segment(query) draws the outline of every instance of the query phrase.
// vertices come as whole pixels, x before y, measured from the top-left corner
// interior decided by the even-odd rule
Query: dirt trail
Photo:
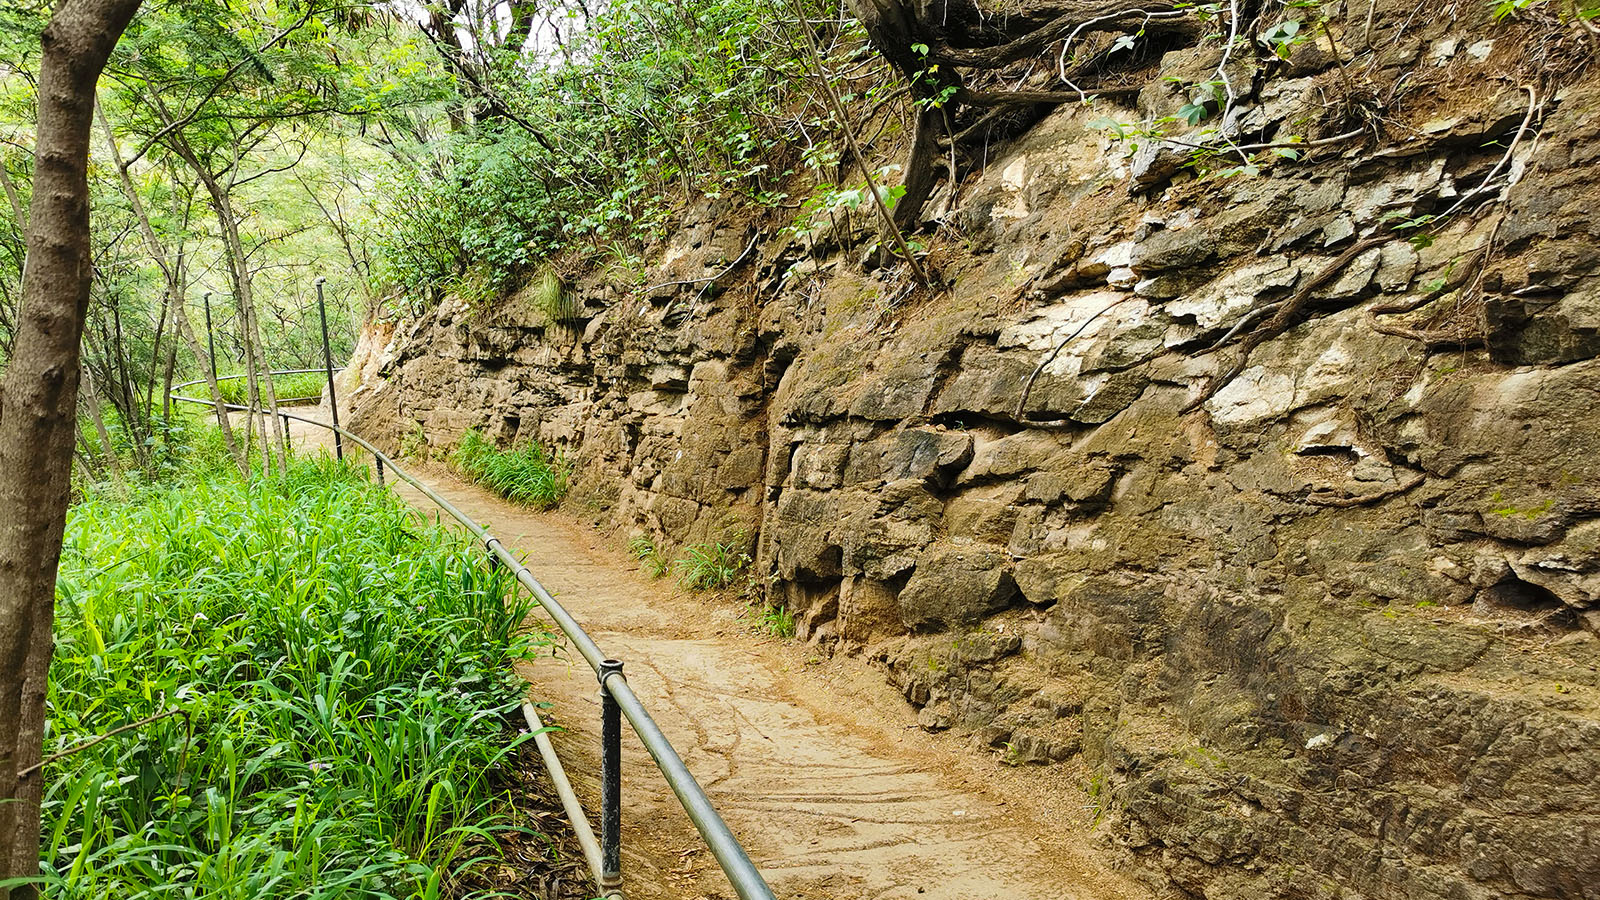
[[[740,608],[677,593],[669,581],[650,581],[603,536],[557,513],[530,513],[432,466],[417,475],[515,551],[610,655],[625,661],[628,679],[781,898],[972,900],[1129,900],[1150,895],[1100,861],[1086,827],[1083,793],[1050,769],[1010,769],[963,747],[955,737],[925,734],[881,675],[854,659],[821,659],[810,647],[761,637],[739,618]],[[624,729],[624,879],[629,898],[734,898],[731,889],[634,735]],[[575,653],[563,652],[524,667],[534,695],[553,704],[547,716],[565,728],[553,738],[587,807],[598,809],[598,690],[594,675]],[[432,518],[434,507],[404,484],[399,491]]]

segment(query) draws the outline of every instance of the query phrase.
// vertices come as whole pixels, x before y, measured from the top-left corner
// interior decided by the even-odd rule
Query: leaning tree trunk
[[[960,89],[963,83],[953,67],[929,66],[925,57],[918,55],[912,48],[934,42],[933,31],[920,21],[913,6],[903,0],[851,0],[851,5],[874,47],[905,80],[916,107],[916,119],[903,176],[904,193],[896,204],[893,214],[894,227],[906,233],[916,232],[920,223],[921,211],[936,187],[937,131],[943,116],[940,106],[930,101],[950,89]]]
[[[92,276],[87,171],[95,85],[110,53],[141,0],[61,0],[42,35],[32,204],[14,352],[4,382],[5,405],[0,420],[0,555],[0,878],[37,877],[43,772],[34,768],[41,761],[47,675],[51,655],[55,584],[69,499],[80,372],[80,345]],[[30,900],[38,894],[35,885],[0,890],[9,900]]]
[[[102,109],[96,107],[104,137],[125,196],[128,200],[147,247],[167,283],[167,295],[176,330],[195,358],[206,381],[214,412],[226,446],[243,476],[249,478],[248,458],[236,440],[214,372],[215,368],[206,349],[199,343],[188,318],[185,305],[186,283],[181,248],[175,261],[169,254],[157,235],[124,163],[109,120]],[[171,380],[169,371],[168,384],[169,393]]]
[[[275,460],[281,471],[286,463],[282,448],[284,444],[272,377],[268,370],[255,311],[252,280],[229,190],[196,160],[193,167],[209,194],[230,264],[230,276],[240,321],[240,335],[245,349],[247,382],[252,410],[260,416],[264,466],[270,469]]]

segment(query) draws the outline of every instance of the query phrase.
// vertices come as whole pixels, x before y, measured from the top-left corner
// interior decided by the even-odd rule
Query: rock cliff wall
[[[573,504],[671,546],[741,534],[809,641],[876,659],[931,729],[954,729],[1009,763],[1078,765],[1109,833],[1155,883],[1195,897],[1600,898],[1600,274],[1600,100],[1570,40],[1531,28],[1451,19],[1454,8],[1376,2],[1274,68],[1250,71],[1249,134],[1332,138],[1249,172],[1196,177],[1181,143],[1144,138],[1137,153],[1105,121],[1147,122],[1172,113],[1186,98],[1158,77],[1129,106],[1061,107],[1008,143],[943,202],[928,260],[952,285],[939,293],[908,288],[904,273],[862,267],[871,223],[839,221],[794,238],[778,233],[784,219],[724,202],[700,204],[643,273],[590,268],[574,280],[575,307],[550,313],[522,294],[480,310],[452,304],[368,333],[356,426],[396,447],[449,444],[466,428],[560,445],[579,465]],[[1160,72],[1181,75],[1217,66],[1216,49],[1168,52]],[[1365,97],[1382,112],[1306,127]],[[1286,309],[1291,327],[1243,352]]]

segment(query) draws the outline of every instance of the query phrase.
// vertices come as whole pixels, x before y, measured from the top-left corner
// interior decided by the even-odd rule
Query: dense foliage
[[[434,143],[435,166],[395,166],[380,236],[382,281],[450,289],[475,297],[502,289],[510,278],[566,248],[601,251],[627,264],[643,241],[662,235],[670,209],[688,198],[737,194],[767,205],[785,201],[793,173],[806,166],[823,171],[839,160],[814,101],[787,11],[766,0],[708,0],[687,4],[650,0],[621,0],[530,54],[506,51],[488,59],[482,76],[502,111]]]
[[[318,372],[304,372],[294,374],[273,376],[275,390],[280,402],[307,400],[320,400],[326,388],[327,378],[325,374]],[[219,387],[227,403],[242,404],[248,399],[245,380],[235,377],[219,381]]]
[[[548,508],[557,504],[565,495],[569,486],[570,466],[566,460],[558,456],[553,457],[538,443],[532,442],[506,450],[500,450],[477,430],[469,430],[463,436],[450,462],[464,475],[507,499],[539,508]]]
[[[472,546],[438,528],[423,526],[409,509],[353,469],[327,460],[294,463],[283,477],[246,484],[222,467],[183,489],[89,496],[72,510],[59,590],[56,662],[52,671],[46,753],[81,747],[91,738],[172,710],[179,711],[84,748],[48,765],[45,817],[47,891],[55,897],[438,897],[475,858],[492,852],[495,834],[517,824],[515,809],[495,789],[495,768],[518,741],[505,725],[524,689],[510,667],[542,638],[519,633],[526,610],[503,572],[489,568]]]

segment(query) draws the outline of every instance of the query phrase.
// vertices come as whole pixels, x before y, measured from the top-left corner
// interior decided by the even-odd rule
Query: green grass
[[[320,400],[326,387],[326,375],[318,371],[291,375],[274,376],[272,380],[274,389],[279,402],[287,402],[293,400]],[[219,380],[218,387],[226,403],[246,405],[248,401],[248,379],[243,377],[231,378],[223,377],[227,380]],[[199,396],[205,396],[205,386],[201,384]],[[264,396],[264,384],[261,388]]]
[[[568,490],[570,467],[564,459],[550,456],[537,442],[506,450],[499,450],[476,429],[464,433],[451,459],[452,464],[463,475],[511,501],[539,508],[550,508],[559,503]]]
[[[689,545],[673,565],[679,582],[683,587],[696,591],[719,590],[732,587],[746,571],[752,561],[743,548],[744,542],[740,535],[725,541],[712,541]]]
[[[521,633],[525,610],[507,574],[487,567],[475,545],[420,520],[356,468],[325,461],[295,463],[284,477],[250,483],[214,471],[189,487],[137,490],[129,500],[92,492],[71,511],[59,585],[57,640],[45,742],[47,756],[169,709],[183,712],[106,739],[48,766],[44,810],[44,891],[58,898],[430,898],[463,895],[462,878],[496,853],[496,839],[515,827],[516,811],[496,780],[497,767],[521,741],[507,726],[524,690],[510,667],[545,638]]]
[[[645,572],[653,579],[662,577],[671,567],[672,562],[669,556],[663,553],[649,537],[641,535],[630,540],[627,547],[628,551],[641,565],[641,570]]]
[[[792,639],[796,633],[796,624],[792,613],[782,603],[752,601],[747,609],[753,625],[756,629],[784,640]]]

